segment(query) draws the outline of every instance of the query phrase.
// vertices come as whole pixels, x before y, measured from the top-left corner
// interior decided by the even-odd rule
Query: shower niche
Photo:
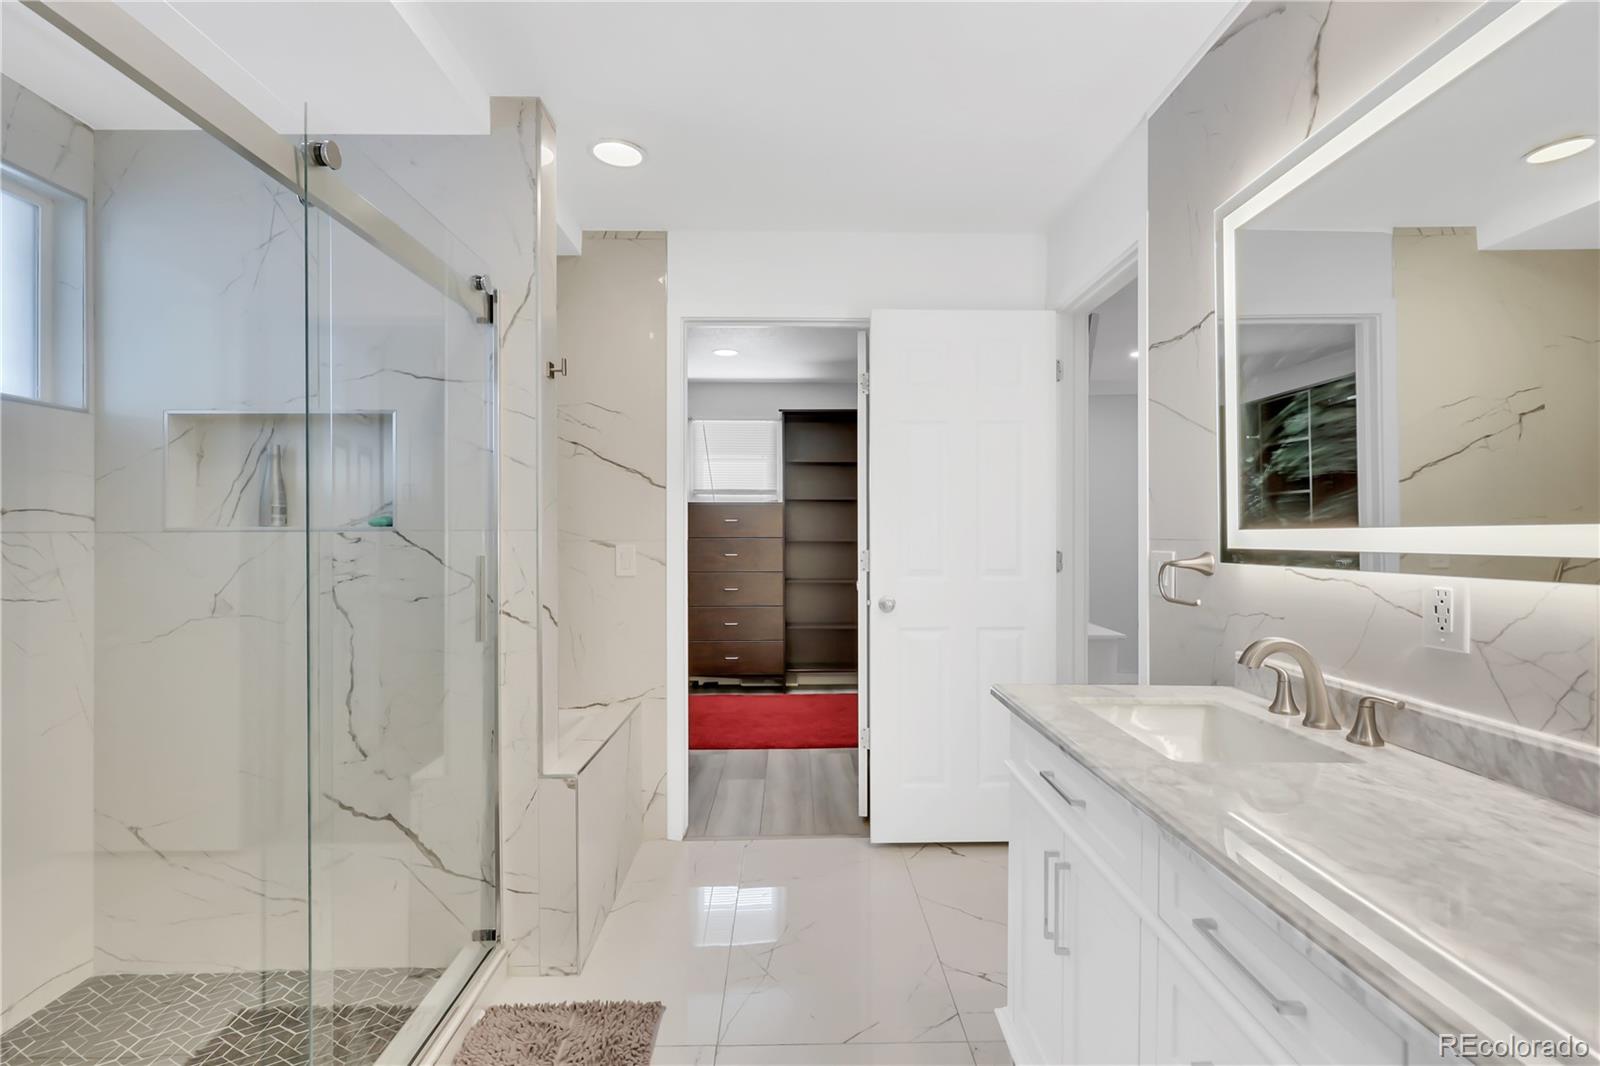
[[[390,525],[395,522],[395,412],[373,410],[311,415],[287,412],[214,411],[167,411],[166,416],[164,483],[165,527],[169,530],[306,528],[307,451],[317,459],[310,483],[311,527],[324,530]],[[287,509],[286,521],[272,521],[272,502],[280,475]]]

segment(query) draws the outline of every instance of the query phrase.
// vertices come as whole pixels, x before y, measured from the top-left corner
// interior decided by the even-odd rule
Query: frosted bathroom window
[[[40,206],[6,189],[3,193],[3,211],[0,215],[0,242],[3,246],[3,272],[0,276],[0,295],[4,296],[0,314],[0,327],[3,331],[3,354],[0,358],[0,390],[9,395],[37,399],[39,390],[39,333],[41,273],[39,232],[41,211]]]
[[[779,499],[781,421],[691,420],[692,498],[701,501],[769,501]]]
[[[0,223],[0,263],[3,267],[3,320],[0,325],[4,348],[0,356],[0,393],[70,408],[86,408],[86,208],[83,199],[7,166],[0,169],[0,200],[4,200]]]

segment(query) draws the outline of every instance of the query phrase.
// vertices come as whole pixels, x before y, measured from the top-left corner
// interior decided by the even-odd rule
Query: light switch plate
[[[1160,597],[1160,591],[1157,584],[1160,565],[1164,562],[1175,560],[1177,554],[1173,551],[1153,550],[1149,552],[1148,569],[1149,595],[1153,598]]]
[[[615,546],[615,577],[637,577],[637,546],[631,543],[625,544],[620,543]]]

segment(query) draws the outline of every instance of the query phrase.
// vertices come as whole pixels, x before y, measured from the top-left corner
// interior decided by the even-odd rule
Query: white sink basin
[[[1355,761],[1351,756],[1283,727],[1252,718],[1249,714],[1228,704],[1193,698],[1137,697],[1085,697],[1074,701],[1171,761],[1198,763],[1295,763]]]

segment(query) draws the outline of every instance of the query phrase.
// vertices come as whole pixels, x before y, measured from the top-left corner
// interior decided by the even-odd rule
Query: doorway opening
[[[1139,365],[1142,355],[1138,334],[1138,281],[1130,281],[1088,313],[1088,384],[1085,400],[1085,544],[1088,602],[1084,680],[1092,684],[1135,684],[1140,677],[1139,616],[1140,601],[1138,395]]]
[[[687,508],[688,814],[686,836],[701,838],[867,834],[862,784],[862,593],[865,458],[861,379],[865,355],[865,325],[855,323],[707,322],[689,324],[685,331]]]

